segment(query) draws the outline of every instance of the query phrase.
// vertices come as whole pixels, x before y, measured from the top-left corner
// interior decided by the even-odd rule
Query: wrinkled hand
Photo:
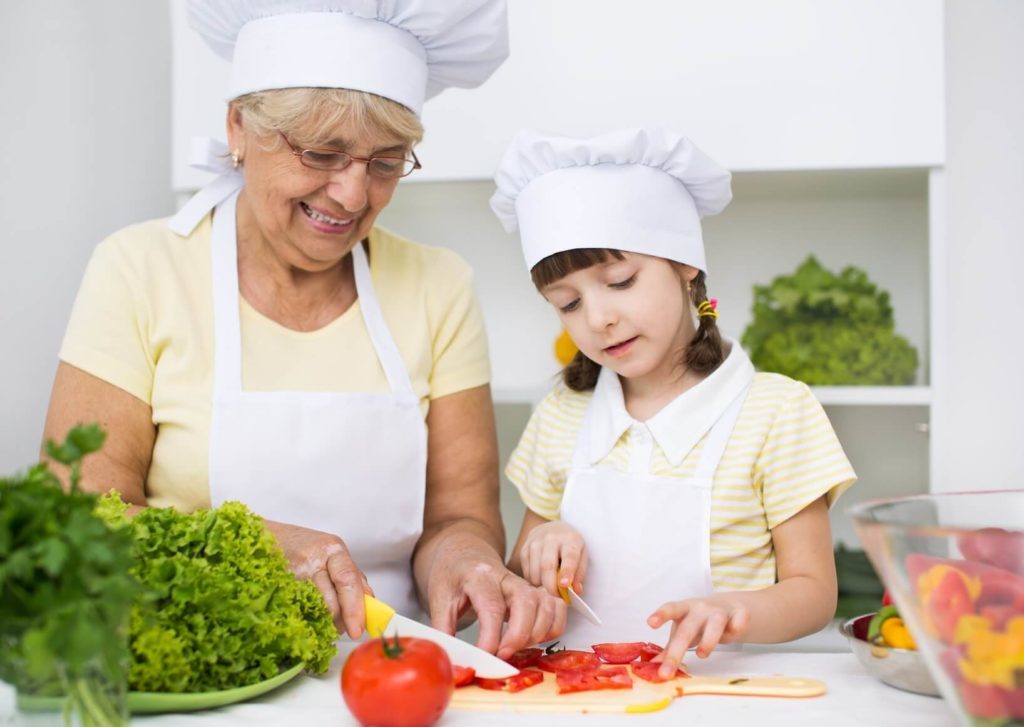
[[[561,634],[565,627],[567,613],[564,601],[530,584],[507,569],[499,561],[489,562],[471,558],[457,558],[449,561],[451,567],[434,567],[427,589],[432,626],[450,634],[455,633],[459,617],[470,608],[476,612],[480,628],[476,646],[505,659],[524,646],[552,639]],[[502,634],[502,626],[507,618],[508,626]]]
[[[653,659],[664,663],[658,674],[665,678],[673,677],[688,648],[697,645],[696,654],[703,659],[709,656],[717,645],[730,643],[739,639],[746,630],[749,623],[749,612],[746,607],[729,603],[722,599],[702,599],[698,598],[671,602],[662,605],[647,620],[651,628],[658,628],[668,621],[674,621],[669,640],[663,652]]]
[[[588,557],[582,536],[576,529],[561,521],[555,520],[536,527],[529,533],[520,551],[520,557],[524,578],[532,584],[543,587],[545,591],[559,597],[558,587],[571,587],[577,594],[581,594],[588,563]]]
[[[352,559],[343,541],[335,535],[294,525],[267,521],[267,527],[276,538],[289,563],[291,571],[299,578],[312,580],[321,593],[331,613],[338,631],[347,633],[352,639],[359,638],[365,626],[364,593],[374,594],[364,575]]]

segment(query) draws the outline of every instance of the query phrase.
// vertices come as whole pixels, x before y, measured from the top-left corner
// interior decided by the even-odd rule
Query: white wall
[[[172,208],[168,146],[170,130],[170,47],[167,3],[150,0],[3,0],[0,7],[0,228],[3,232],[0,268],[0,475],[22,468],[36,460],[60,340],[87,258],[97,242],[116,229],[131,222],[168,213]]]
[[[933,483],[936,490],[982,489],[1024,487],[1024,249],[1024,3],[1019,0],[948,0],[946,5],[947,191],[945,286],[948,296],[941,389],[933,405]]]

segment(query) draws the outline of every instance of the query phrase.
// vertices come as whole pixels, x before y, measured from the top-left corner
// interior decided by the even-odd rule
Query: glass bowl
[[[864,502],[850,510],[858,536],[912,634],[937,688],[964,725],[995,727],[1024,727],[1024,489],[980,492],[938,494]]]
[[[840,630],[848,640],[852,651],[869,673],[890,686],[928,696],[939,696],[939,692],[930,674],[922,654],[917,650],[898,648],[874,644],[867,639],[868,628],[874,612],[851,618],[840,625]]]

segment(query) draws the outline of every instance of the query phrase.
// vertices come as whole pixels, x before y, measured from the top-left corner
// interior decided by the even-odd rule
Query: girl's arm
[[[837,583],[826,497],[821,497],[771,531],[777,566],[778,583],[762,590],[723,592],[704,598],[690,599],[664,604],[649,618],[648,623],[655,629],[670,620],[677,622],[664,655],[666,662],[678,664],[689,647],[696,644],[698,657],[707,657],[718,643],[740,640],[759,643],[777,643],[795,639],[825,627],[834,615],[837,599]],[[674,669],[666,667],[664,671],[670,676]]]
[[[516,574],[522,576],[523,574],[522,561],[522,549],[530,533],[537,527],[545,524],[550,521],[528,508],[525,511],[523,520],[518,538],[510,554],[507,567]]]

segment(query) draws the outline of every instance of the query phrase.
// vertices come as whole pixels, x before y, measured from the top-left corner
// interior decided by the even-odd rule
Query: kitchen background
[[[514,131],[525,124],[579,135],[652,120],[684,131],[735,173],[735,202],[705,226],[712,295],[719,299],[724,331],[738,338],[751,320],[752,287],[791,271],[811,252],[832,270],[855,264],[892,295],[897,331],[918,350],[920,364],[914,385],[901,387],[825,387],[817,390],[861,479],[833,515],[837,539],[856,543],[843,510],[857,500],[889,494],[1024,486],[1023,292],[1024,237],[1024,3],[1020,0],[774,0],[699,0],[622,3],[588,0],[509,0],[513,57],[482,89],[448,92],[427,105],[423,171],[406,180],[381,223],[420,242],[454,247],[473,264],[489,330],[503,462],[557,367],[552,351],[558,323],[530,284],[515,239],[504,234],[487,206],[497,156]],[[97,241],[128,223],[169,214],[200,181],[182,164],[189,135],[222,131],[224,66],[182,27],[182,2],[122,0],[16,0],[0,5],[0,98],[3,102],[0,166],[0,229],[5,230],[0,285],[0,473],[17,470],[35,460],[60,340],[85,263]],[[509,533],[516,533],[523,508],[506,481],[502,485]]]

